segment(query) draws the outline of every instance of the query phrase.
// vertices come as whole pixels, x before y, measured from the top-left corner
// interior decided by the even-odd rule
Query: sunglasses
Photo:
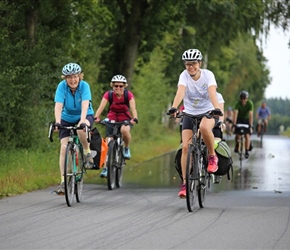
[[[123,88],[125,86],[123,85],[115,85],[112,87],[119,88]]]

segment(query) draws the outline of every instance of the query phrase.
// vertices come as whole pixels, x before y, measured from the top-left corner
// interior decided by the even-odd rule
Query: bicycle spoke
[[[85,168],[84,167],[84,160],[83,151],[82,147],[79,147],[77,153],[77,157],[78,157],[76,161],[77,170],[76,173],[76,182],[75,189],[76,201],[78,202],[82,201],[81,200],[83,189],[83,183],[84,179],[83,177]]]
[[[66,202],[69,207],[72,205],[74,196],[75,188],[75,177],[73,169],[74,167],[74,151],[72,148],[71,144],[68,144],[67,148],[66,149],[65,163],[64,168],[64,178],[65,194]]]
[[[193,169],[195,162],[194,162],[192,150],[193,150],[193,145],[189,145],[187,157],[186,166],[186,199],[187,207],[189,212],[192,212],[194,208],[194,204],[195,188],[196,188],[195,181],[193,177]]]
[[[121,187],[122,183],[123,172],[123,168],[125,164],[125,160],[123,156],[122,149],[122,147],[119,147],[118,150],[118,157],[116,173],[116,187],[119,188]]]
[[[108,172],[107,179],[108,188],[109,190],[113,190],[116,186],[116,142],[112,140],[109,144],[108,155],[107,168]]]

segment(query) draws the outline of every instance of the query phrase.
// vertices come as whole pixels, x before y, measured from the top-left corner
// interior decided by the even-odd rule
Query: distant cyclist
[[[131,129],[134,124],[138,123],[138,119],[135,100],[132,92],[126,89],[127,85],[127,79],[122,75],[115,75],[111,80],[110,86],[112,87],[112,90],[107,91],[104,95],[97,110],[96,109],[95,118],[97,123],[100,122],[100,117],[104,109],[109,102],[109,111],[107,115],[107,119],[119,122],[128,120],[131,122],[127,125],[122,125],[121,130],[122,138],[124,142],[123,153],[124,159],[130,159],[131,155],[129,146],[131,139]],[[108,135],[112,134],[113,130],[112,126],[106,126],[106,134]],[[104,178],[107,177],[107,168],[103,168],[103,170],[100,177]],[[110,92],[112,99],[110,103]],[[124,94],[126,90],[126,95]]]
[[[271,113],[269,108],[267,107],[265,102],[264,101],[261,105],[261,107],[259,107],[256,113],[256,118],[258,123],[257,126],[257,135],[260,136],[262,122],[264,122],[264,131],[262,132],[266,132],[268,123],[268,119],[269,121],[271,118]]]
[[[225,119],[226,131],[227,135],[231,136],[232,134],[233,117],[233,111],[232,107],[228,107],[226,113]]]
[[[249,128],[245,136],[245,150],[246,148],[245,154],[245,158],[249,158],[249,153],[252,149],[252,145],[250,139],[250,135],[252,134],[253,126],[253,114],[254,106],[252,101],[248,100],[250,94],[246,91],[244,90],[239,94],[240,100],[235,103],[234,109],[233,124],[234,129],[237,123],[238,124],[245,124],[249,125]],[[240,135],[236,134],[235,139],[235,147],[234,152],[238,153],[238,149],[239,147],[238,142]]]

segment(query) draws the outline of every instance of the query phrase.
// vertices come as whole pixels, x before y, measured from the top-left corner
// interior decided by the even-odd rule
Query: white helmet
[[[66,76],[71,75],[77,74],[81,73],[81,68],[78,64],[74,63],[70,63],[66,65],[65,65],[62,70],[62,74]]]
[[[127,82],[126,78],[122,75],[117,75],[113,76],[113,77],[111,81],[112,82],[120,82],[127,83]]]
[[[200,51],[196,49],[191,49],[187,50],[183,53],[182,58],[183,61],[201,61],[202,59],[202,55]]]

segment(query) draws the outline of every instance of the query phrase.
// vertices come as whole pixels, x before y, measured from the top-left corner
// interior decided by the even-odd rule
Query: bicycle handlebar
[[[223,116],[223,113],[220,111],[214,110],[210,110],[212,111],[209,111],[205,113],[197,115],[193,115],[183,112],[177,112],[175,117],[173,118],[180,118],[184,116],[186,116],[190,118],[199,119],[203,119],[201,118],[205,117],[209,119],[213,118],[215,116]],[[168,112],[167,111],[167,115],[173,115]]]
[[[65,126],[60,124],[56,125],[55,123],[50,123],[48,137],[51,142],[53,142],[53,132],[57,126],[61,131],[61,129],[77,131],[75,130],[85,130],[87,141],[89,142],[91,141],[90,134],[89,135],[90,130],[88,126],[87,125],[83,126],[75,126],[77,125],[71,126]]]

